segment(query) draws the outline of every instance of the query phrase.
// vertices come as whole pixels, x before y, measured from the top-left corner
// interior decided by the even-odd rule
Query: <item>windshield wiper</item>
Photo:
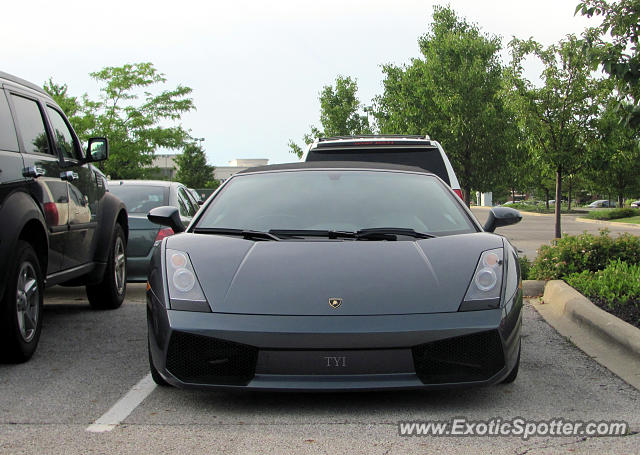
[[[288,237],[326,237],[331,239],[344,238],[356,238],[356,233],[352,231],[319,230],[293,229],[273,229],[268,232],[281,237],[285,236]]]
[[[233,236],[241,236],[246,239],[251,240],[267,240],[278,241],[282,239],[270,232],[225,228],[208,228],[202,227],[200,228],[196,227],[193,231],[194,233],[205,234],[230,235]]]
[[[358,230],[355,234],[355,238],[359,240],[397,240],[397,235],[424,239],[437,237],[435,235],[416,231],[408,228],[384,227],[380,228],[367,228]]]
[[[270,230],[269,233],[282,237],[326,237],[331,239],[348,238],[358,240],[397,240],[397,236],[406,236],[423,239],[432,238],[437,237],[434,235],[420,232],[407,228],[381,227],[383,228],[366,228],[355,231],[318,230],[291,229],[293,230],[279,229]]]

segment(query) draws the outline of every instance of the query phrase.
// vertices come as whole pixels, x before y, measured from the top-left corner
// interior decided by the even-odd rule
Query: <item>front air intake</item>
[[[495,330],[457,337],[419,345],[412,348],[415,370],[420,380],[425,384],[436,384],[474,382],[487,380],[500,371],[505,365],[502,345],[499,333]]]
[[[245,385],[254,377],[258,353],[258,349],[250,346],[209,337],[182,332],[173,332],[169,343],[166,369],[178,379],[186,383],[232,385]]]

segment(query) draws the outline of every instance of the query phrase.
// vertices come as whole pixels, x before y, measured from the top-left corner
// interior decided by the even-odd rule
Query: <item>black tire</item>
[[[521,347],[520,345],[517,360],[515,365],[509,374],[501,383],[504,384],[509,384],[514,382],[517,377],[519,369],[520,359]]]
[[[150,347],[150,343],[148,340],[148,356],[151,375],[153,380],[158,386],[164,387],[168,387],[171,385],[165,381],[159,373],[154,365],[152,360]]]
[[[106,268],[102,281],[98,284],[85,286],[90,305],[93,309],[100,310],[110,310],[119,308],[124,300],[126,293],[126,242],[123,229],[120,224],[116,223],[113,237]]]
[[[44,282],[39,260],[33,248],[28,242],[19,240],[16,246],[16,254],[11,264],[4,296],[0,304],[0,360],[4,362],[19,363],[29,360],[36,350],[42,328],[42,312],[44,289]]]

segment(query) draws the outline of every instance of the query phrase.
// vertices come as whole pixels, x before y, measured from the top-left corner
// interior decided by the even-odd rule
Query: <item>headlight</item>
[[[166,248],[166,260],[167,278],[171,309],[177,310],[192,311],[210,312],[211,310],[200,286],[196,275],[187,253],[180,251]]]
[[[503,248],[499,248],[483,252],[476,267],[473,277],[465,295],[460,311],[479,310],[499,307],[501,292],[504,266],[503,257]]]

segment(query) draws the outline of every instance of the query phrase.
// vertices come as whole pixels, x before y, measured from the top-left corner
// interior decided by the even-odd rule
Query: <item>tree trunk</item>
[[[555,238],[560,240],[561,236],[561,212],[562,180],[562,168],[558,167],[556,171],[556,180],[555,203]]]
[[[624,196],[623,194],[619,194],[618,197],[618,207],[621,208],[624,206]]]
[[[463,198],[465,203],[468,208],[470,208],[470,200],[471,192],[470,188],[466,187],[464,188],[462,188],[463,194]],[[480,205],[480,201],[477,201],[477,204]]]
[[[547,189],[545,189],[545,205],[547,211],[549,208],[549,190]]]
[[[568,211],[571,211],[572,195],[572,187],[573,179],[569,179],[568,186]]]
[[[515,202],[515,189],[513,188],[511,189],[512,197],[512,201]]]

